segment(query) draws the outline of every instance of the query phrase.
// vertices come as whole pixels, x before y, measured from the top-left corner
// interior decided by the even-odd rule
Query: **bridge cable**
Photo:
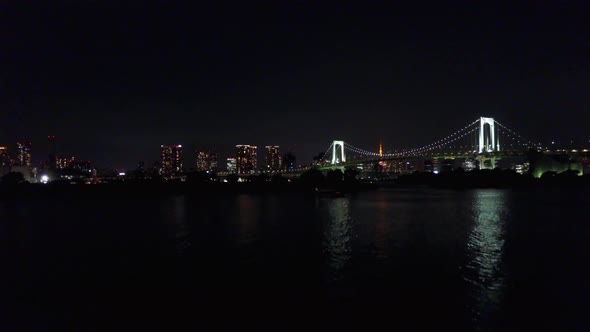
[[[477,119],[472,122],[466,126],[456,131],[452,134],[445,137],[427,145],[417,148],[403,150],[399,153],[391,154],[389,155],[393,156],[400,155],[398,156],[410,155],[415,155],[420,152],[432,150],[432,148],[436,147],[440,147],[441,145],[445,145],[452,141],[456,139],[450,140],[455,136],[457,136],[462,133],[467,131],[467,130],[472,129],[471,131],[468,131],[470,133],[478,127],[471,128],[481,120]],[[466,135],[462,135],[459,137],[463,137]]]
[[[525,138],[519,134],[507,127],[501,123],[495,120],[494,120],[499,126],[509,132],[509,133],[531,145],[533,147],[542,148],[542,144],[540,143],[535,143]],[[529,147],[526,143],[524,146]],[[519,143],[521,142],[519,141],[518,141]]]

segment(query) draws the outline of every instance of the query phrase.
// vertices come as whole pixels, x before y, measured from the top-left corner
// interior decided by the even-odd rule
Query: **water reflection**
[[[232,212],[232,226],[230,230],[231,236],[230,236],[238,261],[243,265],[253,266],[261,262],[263,258],[262,255],[264,249],[261,245],[260,222],[260,198],[254,195],[243,194],[236,197],[234,202],[235,206],[231,207]]]
[[[162,219],[167,223],[169,238],[173,240],[175,244],[175,247],[178,253],[182,253],[191,246],[190,237],[190,228],[187,222],[186,213],[186,196],[177,196],[173,197],[162,198],[160,209],[162,215]]]
[[[326,200],[328,217],[324,230],[322,246],[326,257],[326,261],[328,269],[327,274],[327,278],[329,282],[337,281],[343,279],[343,271],[349,263],[351,259],[351,249],[352,229],[353,221],[351,217],[350,206],[350,202],[348,198],[335,198]]]
[[[504,225],[508,207],[508,198],[509,192],[504,190],[479,190],[474,193],[472,204],[473,224],[467,244],[467,250],[470,258],[466,265],[466,280],[471,283],[473,289],[472,293],[475,298],[473,310],[475,320],[487,320],[499,304],[504,282],[504,276],[502,268],[502,261],[504,242]]]
[[[374,245],[375,249],[374,254],[378,259],[384,259],[388,258],[392,239],[392,234],[393,230],[391,216],[392,215],[391,202],[387,200],[386,193],[384,192],[378,192],[376,195],[374,210],[375,208],[375,232]]]
[[[257,197],[250,195],[239,195],[236,200],[236,206],[234,218],[237,223],[236,227],[238,238],[237,240],[240,245],[251,244],[257,241],[259,237],[259,229],[258,225],[260,217],[260,208],[258,205],[259,202]]]

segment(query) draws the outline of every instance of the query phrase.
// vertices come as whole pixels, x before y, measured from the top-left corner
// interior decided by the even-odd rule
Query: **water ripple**
[[[481,190],[475,192],[472,205],[472,212],[473,224],[466,247],[467,253],[469,258],[464,268],[464,280],[468,282],[472,288],[471,294],[474,298],[474,304],[471,309],[474,314],[474,320],[479,321],[489,319],[500,304],[502,291],[505,284],[502,262],[504,243],[504,222],[507,206],[507,192],[500,190]]]

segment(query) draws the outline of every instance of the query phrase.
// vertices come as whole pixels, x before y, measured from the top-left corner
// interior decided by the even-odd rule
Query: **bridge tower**
[[[332,146],[332,162],[331,160],[332,165],[342,162],[346,162],[344,147],[344,141],[338,141],[334,140]],[[340,158],[338,158],[338,146],[340,150]]]
[[[488,152],[500,151],[499,137],[497,138],[495,134],[495,123],[494,118],[482,117],[481,116],[480,121],[479,139],[478,152],[480,154]],[[486,136],[484,128],[486,124],[489,125],[489,130]],[[491,144],[491,149],[488,148]]]

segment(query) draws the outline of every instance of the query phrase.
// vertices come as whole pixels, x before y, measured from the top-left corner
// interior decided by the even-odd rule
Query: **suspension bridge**
[[[349,169],[355,169],[363,172],[396,173],[406,173],[416,170],[439,171],[436,169],[451,170],[460,167],[466,170],[504,168],[509,168],[521,173],[529,172],[530,161],[527,155],[530,151],[541,152],[545,155],[575,153],[580,152],[583,159],[590,163],[589,150],[551,150],[539,143],[528,139],[509,127],[491,117],[480,117],[444,136],[433,139],[430,143],[421,146],[384,152],[380,144],[378,151],[361,148],[343,140],[335,140],[331,142],[320,160],[316,160],[313,165],[284,170],[254,172],[240,175],[247,176],[264,173],[280,173],[288,177],[297,177],[304,172],[313,168],[325,171],[336,169],[344,170]],[[547,170],[562,167],[570,168],[572,161],[548,161]],[[544,168],[539,168],[538,172]]]
[[[490,168],[494,168],[495,161],[504,156],[511,156],[520,155],[531,150],[542,151],[544,147],[539,143],[533,142],[525,138],[510,128],[490,117],[481,117],[445,136],[437,139],[430,143],[422,146],[383,153],[381,147],[379,152],[363,149],[341,140],[334,140],[325,151],[323,164],[317,165],[320,169],[339,168],[361,164],[366,164],[415,158],[473,158],[478,160],[483,164],[487,160]]]

